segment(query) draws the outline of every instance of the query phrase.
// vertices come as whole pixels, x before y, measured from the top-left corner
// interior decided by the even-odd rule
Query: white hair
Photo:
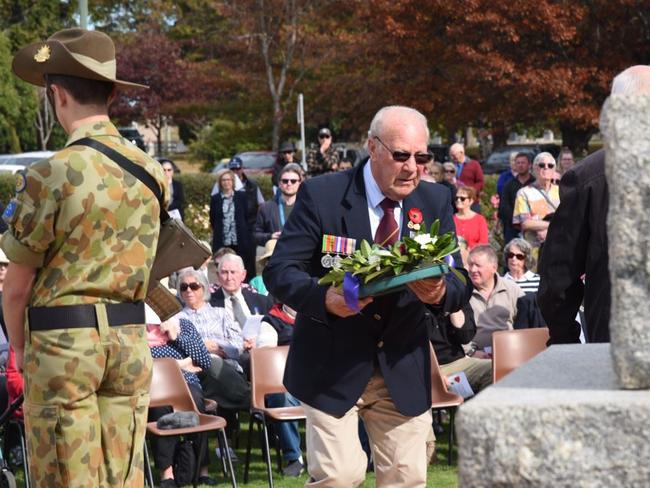
[[[210,302],[210,286],[207,278],[205,274],[194,269],[187,269],[180,272],[177,281],[177,290],[179,297],[181,294],[180,288],[184,279],[188,277],[194,278],[202,287],[203,291],[203,298],[205,302]]]
[[[419,111],[410,107],[395,105],[387,106],[382,108],[376,113],[371,122],[369,131],[368,132],[368,140],[373,137],[382,135],[384,128],[384,119],[386,114],[394,110],[400,112],[405,117],[413,117],[419,120],[422,124],[426,131],[427,141],[429,140],[429,131],[426,117]]]
[[[217,269],[218,272],[220,272],[222,267],[223,263],[228,262],[233,262],[239,265],[240,269],[242,270],[246,269],[242,258],[237,254],[225,254],[220,260]]]
[[[548,152],[541,152],[535,156],[533,163],[533,165],[536,165],[543,161],[549,162],[549,161],[553,163],[555,166],[556,162],[556,161],[554,157]]]
[[[650,92],[650,66],[644,65],[637,65],[628,68],[615,77],[612,84],[611,95],[639,95]]]

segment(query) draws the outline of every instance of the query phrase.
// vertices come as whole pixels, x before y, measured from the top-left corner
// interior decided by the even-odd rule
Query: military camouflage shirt
[[[318,148],[311,149],[308,153],[306,160],[308,167],[308,171],[311,176],[315,176],[332,171],[331,166],[339,163],[339,155],[333,146],[330,146],[323,155]]]
[[[73,142],[84,137],[91,137],[114,149],[141,166],[158,181],[167,205],[169,195],[161,165],[122,137],[109,121],[81,126],[71,134],[65,148],[48,159],[34,163],[19,177],[15,196],[6,207],[3,217],[10,229],[2,237],[1,246],[11,262],[38,268],[30,302],[30,306],[50,306],[105,302],[130,302],[144,299],[156,250],[159,228],[159,204],[152,192],[142,183],[104,155],[86,146],[75,146]]]

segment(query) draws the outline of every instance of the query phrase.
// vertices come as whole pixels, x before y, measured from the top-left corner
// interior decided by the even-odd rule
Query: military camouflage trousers
[[[147,343],[145,326],[108,327],[104,322],[97,328],[81,328],[31,332],[26,336],[24,369],[25,381],[25,399],[24,410],[31,482],[34,487],[60,488],[139,487],[144,486],[143,453],[152,366],[152,359]]]

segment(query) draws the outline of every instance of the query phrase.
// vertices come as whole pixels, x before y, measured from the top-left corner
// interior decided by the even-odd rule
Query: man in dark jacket
[[[280,171],[278,179],[279,189],[274,198],[264,203],[260,208],[258,212],[254,230],[254,239],[256,244],[263,247],[269,239],[278,239],[282,229],[293,208],[298,190],[302,181],[302,170],[298,164],[294,163],[289,163]]]
[[[310,486],[358,486],[365,477],[367,459],[358,441],[358,418],[362,417],[373,447],[377,486],[426,486],[426,441],[431,423],[431,381],[430,352],[425,311],[455,312],[468,302],[472,286],[466,275],[450,273],[441,278],[424,279],[410,283],[406,289],[358,302],[361,313],[348,307],[342,293],[334,287],[318,284],[318,279],[327,273],[323,242],[325,236],[360,244],[362,239],[383,243],[395,242],[400,235],[408,235],[409,210],[418,209],[427,225],[438,219],[443,233],[454,229],[449,191],[438,184],[419,185],[420,166],[432,160],[426,148],[429,137],[426,118],[414,109],[392,106],[380,110],[371,123],[368,144],[370,161],[351,170],[309,179],[301,185],[295,208],[287,222],[263,276],[270,292],[281,302],[298,311],[284,377],[286,388],[302,402],[306,413]]]
[[[516,176],[505,184],[500,200],[498,212],[499,217],[503,224],[504,240],[506,244],[519,235],[519,230],[514,227],[512,221],[516,196],[519,189],[535,181],[535,177],[530,173],[531,163],[530,155],[525,152],[521,152],[516,155],[514,165]]]
[[[583,160],[564,174],[560,182],[560,204],[550,224],[542,255],[539,269],[541,279],[538,294],[538,303],[549,328],[550,337],[549,344],[570,343],[579,343],[580,326],[574,319],[584,298],[586,320],[585,335],[587,342],[610,342],[609,325],[611,301],[611,284],[608,269],[608,243],[606,227],[609,200],[607,180],[605,174],[605,150],[599,150]],[[650,66],[634,66],[620,73],[613,81],[612,94],[636,95],[650,92]]]
[[[476,326],[472,307],[468,304],[460,310],[449,315],[437,314],[431,314],[429,328],[430,340],[435,352],[443,376],[449,376],[460,372],[464,372],[475,394],[492,383],[492,360],[475,358],[466,355],[462,345],[470,342],[476,334]]]

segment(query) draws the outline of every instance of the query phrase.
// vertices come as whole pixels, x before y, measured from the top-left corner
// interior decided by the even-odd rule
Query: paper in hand
[[[465,373],[466,372],[461,371],[461,372],[448,376],[449,384],[448,390],[459,395],[466,399],[474,395],[473,391]]]

